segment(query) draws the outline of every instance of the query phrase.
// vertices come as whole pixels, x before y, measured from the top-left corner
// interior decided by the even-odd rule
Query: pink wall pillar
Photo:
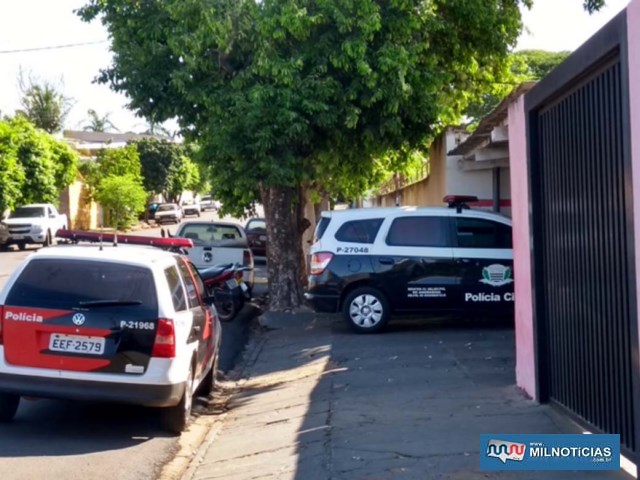
[[[631,154],[633,182],[635,244],[636,266],[636,275],[640,274],[640,0],[633,0],[627,8],[627,19],[629,66],[629,85],[631,144]],[[637,318],[640,325],[640,279],[636,279],[638,310]]]
[[[536,375],[531,272],[531,252],[529,214],[529,183],[527,163],[527,138],[524,96],[521,96],[509,106],[509,146],[513,232],[515,300],[516,369],[516,384],[527,392],[532,398],[536,398]]]

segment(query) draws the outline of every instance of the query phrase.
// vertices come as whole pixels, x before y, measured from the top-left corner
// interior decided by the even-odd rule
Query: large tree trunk
[[[267,251],[270,309],[277,311],[281,311],[295,308],[301,305],[303,297],[302,276],[301,272],[305,271],[303,262],[304,256],[302,249],[301,239],[305,224],[301,215],[304,211],[304,205],[300,206],[300,202],[304,195],[302,187],[289,187],[275,186],[261,189],[262,200],[266,221],[269,246]]]

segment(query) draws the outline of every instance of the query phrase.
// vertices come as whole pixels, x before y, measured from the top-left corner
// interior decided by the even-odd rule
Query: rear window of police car
[[[512,249],[512,230],[510,226],[484,219],[464,218],[456,218],[456,233],[458,246],[462,248],[481,248]]]
[[[382,218],[375,219],[357,220],[345,222],[338,230],[335,235],[336,240],[349,243],[363,243],[370,244],[374,243],[376,237],[383,220]]]
[[[433,247],[445,247],[450,246],[448,217],[409,216],[394,219],[387,236],[386,241],[387,245],[392,246]]]
[[[133,302],[127,308],[157,310],[157,297],[152,273],[148,268],[99,261],[64,259],[37,259],[31,261],[22,272],[11,289],[5,302],[9,305],[42,308],[56,308],[65,309],[77,307],[83,302],[110,301]]]
[[[316,242],[322,238],[329,224],[331,219],[328,217],[321,217],[316,226],[316,228],[314,234],[314,242]]]

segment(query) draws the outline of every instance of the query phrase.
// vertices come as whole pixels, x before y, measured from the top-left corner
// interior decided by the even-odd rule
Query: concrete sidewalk
[[[620,479],[629,478],[620,472],[501,472],[479,471],[479,435],[483,433],[572,433],[549,408],[526,399],[514,386],[514,347],[513,330],[504,326],[441,324],[430,322],[395,322],[381,335],[353,335],[336,317],[305,313],[296,315],[270,314],[262,317],[269,330],[255,339],[252,357],[224,424],[208,438],[185,476],[187,480],[268,478],[305,480],[348,479]]]

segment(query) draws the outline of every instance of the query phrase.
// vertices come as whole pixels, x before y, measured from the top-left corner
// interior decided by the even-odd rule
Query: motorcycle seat
[[[199,271],[200,275],[203,280],[206,280],[214,278],[222,274],[226,270],[232,267],[234,264],[227,264],[223,265],[219,265],[205,269]]]

